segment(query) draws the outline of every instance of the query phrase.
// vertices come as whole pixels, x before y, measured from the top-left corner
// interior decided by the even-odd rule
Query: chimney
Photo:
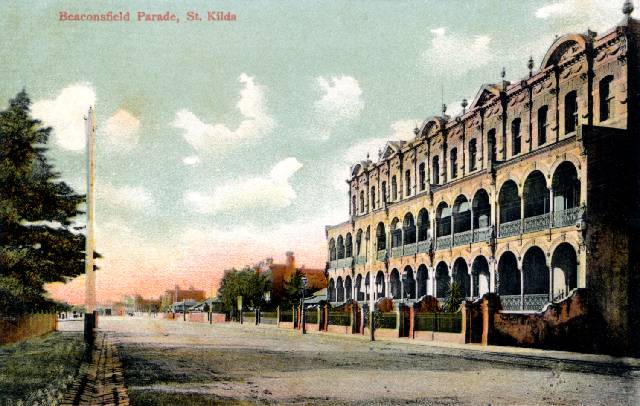
[[[287,251],[286,254],[286,264],[287,270],[291,270],[295,269],[295,259],[293,251]]]

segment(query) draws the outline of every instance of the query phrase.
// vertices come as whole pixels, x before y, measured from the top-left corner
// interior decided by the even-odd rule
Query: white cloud
[[[559,25],[563,29],[559,34],[566,32],[583,32],[588,28],[596,30],[605,30],[610,28],[622,19],[622,1],[602,0],[557,0],[542,6],[535,11],[535,16],[540,19],[548,20]]]
[[[127,111],[122,109],[120,109],[112,116],[105,121],[102,132],[105,135],[109,145],[114,149],[124,151],[129,151],[138,143],[139,137],[139,132],[141,125],[139,119]]]
[[[97,198],[101,199],[117,207],[138,210],[148,209],[154,205],[154,199],[150,192],[145,188],[141,186],[131,186],[127,185],[118,187],[108,182],[96,184],[96,190]]]
[[[436,70],[451,75],[460,75],[480,67],[492,61],[493,55],[490,49],[491,37],[484,35],[480,35],[469,38],[458,35],[449,34],[446,27],[439,27],[429,30],[433,35],[430,46],[423,52],[423,59],[425,64],[429,70]]]
[[[194,155],[193,156],[189,156],[184,158],[182,162],[186,165],[192,166],[197,165],[200,161],[199,157]]]
[[[333,126],[346,120],[351,120],[357,118],[364,107],[364,102],[362,99],[362,91],[357,80],[350,76],[342,76],[329,78],[321,77],[316,77],[316,83],[322,94],[320,99],[314,103],[316,111],[319,115],[321,121],[325,124]]]
[[[289,206],[296,197],[296,193],[289,182],[290,178],[303,166],[296,158],[286,158],[275,165],[268,174],[253,177],[245,179],[239,179],[223,184],[215,189],[212,194],[195,191],[189,191],[184,194],[184,201],[187,206],[200,213],[214,213],[223,211],[243,209],[255,207],[273,207],[280,208]]]
[[[86,116],[90,106],[95,105],[96,99],[96,95],[94,90],[89,84],[83,83],[66,86],[54,99],[48,99],[36,101],[32,107],[33,116],[43,121],[45,125],[53,126],[54,130],[54,138],[57,145],[64,149],[72,151],[80,152],[85,149],[86,139],[86,130],[84,117]]]
[[[227,125],[222,123],[210,124],[204,122],[188,109],[182,109],[177,112],[174,121],[170,124],[176,128],[183,130],[183,137],[195,150],[206,152],[215,152],[218,148],[226,147],[241,141],[262,136],[272,131],[275,126],[275,120],[266,113],[264,87],[256,84],[254,78],[242,73],[239,78],[240,83],[245,84],[240,93],[240,99],[236,105],[244,118],[235,130],[230,129]]]

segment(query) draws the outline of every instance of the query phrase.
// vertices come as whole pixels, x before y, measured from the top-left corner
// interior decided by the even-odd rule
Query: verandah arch
[[[453,279],[460,287],[462,293],[466,298],[471,297],[470,282],[470,277],[468,271],[468,267],[466,261],[462,257],[458,257],[454,263],[453,268]]]
[[[347,300],[347,301],[352,299],[353,286],[352,285],[352,280],[351,276],[346,276],[345,279],[345,300]]]
[[[445,262],[442,261],[437,264],[436,270],[436,298],[441,299],[445,297],[450,281],[448,266]]]
[[[557,246],[553,253],[551,263],[553,271],[553,299],[560,299],[567,296],[569,292],[577,287],[577,255],[575,249],[571,244],[564,242]]]
[[[428,284],[429,280],[427,267],[423,263],[418,267],[417,274],[417,298],[420,298],[426,295],[428,291]]]
[[[390,291],[393,299],[400,299],[401,297],[400,275],[398,270],[394,268],[391,272],[390,275]]]
[[[483,255],[478,255],[474,260],[472,264],[473,291],[477,297],[481,297],[490,291],[490,275],[488,261]]]
[[[404,294],[405,298],[412,299],[416,299],[416,281],[414,278],[414,274],[413,269],[408,264],[404,269],[403,276],[403,280]]]
[[[344,302],[344,289],[343,280],[341,276],[340,275],[337,279],[336,288],[336,301],[339,302]]]

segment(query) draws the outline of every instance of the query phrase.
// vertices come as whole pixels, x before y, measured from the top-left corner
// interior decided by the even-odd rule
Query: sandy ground
[[[538,356],[493,354],[486,352],[378,341],[373,343],[351,337],[311,334],[302,337],[298,332],[271,327],[230,324],[213,325],[148,319],[101,318],[99,327],[116,340],[125,366],[125,377],[132,402],[140,404],[373,404],[450,404],[497,405],[507,404],[612,405],[640,405],[640,370],[622,365],[600,365],[590,362],[547,359]]]

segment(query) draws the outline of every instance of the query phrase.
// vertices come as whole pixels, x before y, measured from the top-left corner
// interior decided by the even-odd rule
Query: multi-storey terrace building
[[[368,159],[352,165],[349,195],[349,221],[326,228],[328,247],[328,295],[330,302],[377,300],[384,297],[411,302],[427,295],[443,298],[449,283],[456,280],[468,298],[477,298],[488,292],[499,293],[504,310],[539,311],[547,303],[565,298],[573,288],[589,288],[593,295],[593,308],[614,336],[611,340],[629,346],[629,331],[637,321],[637,302],[630,293],[638,278],[638,181],[640,177],[638,148],[638,82],[640,71],[638,60],[638,22],[630,17],[633,7],[626,2],[622,23],[601,35],[591,31],[558,37],[548,50],[537,70],[529,59],[529,76],[514,82],[505,81],[504,69],[501,82],[482,86],[471,103],[462,102],[463,113],[455,118],[443,114],[424,120],[411,141],[388,141],[375,161]]]

